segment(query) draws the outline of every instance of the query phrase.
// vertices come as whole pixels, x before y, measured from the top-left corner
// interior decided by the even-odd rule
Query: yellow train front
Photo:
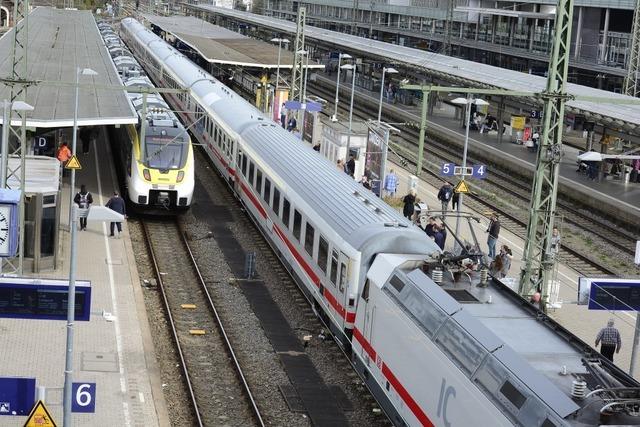
[[[194,167],[193,150],[189,135],[177,118],[168,108],[162,99],[149,97],[147,104],[147,112],[144,116],[144,143],[141,143],[142,125],[131,125],[117,129],[112,138],[114,149],[120,168],[119,174],[124,185],[125,198],[134,211],[150,214],[174,214],[188,209],[191,204],[194,187]],[[138,111],[141,124],[143,116],[141,106],[134,100],[133,104]]]

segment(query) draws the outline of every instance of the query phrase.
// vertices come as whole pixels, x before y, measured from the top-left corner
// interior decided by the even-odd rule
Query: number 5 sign
[[[95,403],[96,383],[73,383],[72,385],[72,393],[73,397],[72,406],[72,412],[87,413],[95,413]]]

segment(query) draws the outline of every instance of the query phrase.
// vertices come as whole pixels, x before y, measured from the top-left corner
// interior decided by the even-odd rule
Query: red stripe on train
[[[423,426],[428,427],[434,427],[434,425],[416,401],[412,397],[393,373],[386,363],[382,362],[382,373],[413,413]],[[377,353],[373,347],[356,327],[353,330],[353,337],[363,348],[370,358],[377,366]]]

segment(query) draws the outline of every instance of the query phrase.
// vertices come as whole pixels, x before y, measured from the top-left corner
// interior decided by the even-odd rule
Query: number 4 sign
[[[72,412],[87,413],[95,413],[95,403],[96,383],[74,383],[72,385],[72,393],[73,397],[72,408]]]
[[[472,175],[474,178],[481,179],[485,179],[487,175],[487,169],[486,165],[474,165],[472,171],[473,171]]]

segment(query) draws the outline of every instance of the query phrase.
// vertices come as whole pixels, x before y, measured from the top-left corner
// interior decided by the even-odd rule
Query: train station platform
[[[588,179],[585,174],[576,172],[578,167],[577,158],[579,149],[570,145],[564,145],[564,155],[561,162],[560,175],[560,194],[568,199],[577,200],[615,217],[630,223],[640,223],[640,183],[625,182],[624,179],[616,180],[609,177],[601,181]],[[503,141],[499,143],[497,132],[481,134],[473,129],[469,135],[469,155],[499,165],[503,168],[510,169],[521,174],[526,170],[531,177],[535,169],[536,153],[523,145],[510,142],[513,138],[503,134]],[[442,102],[440,108],[435,107],[427,122],[427,133],[436,132],[439,137],[448,136],[448,140],[459,146],[461,158],[465,134],[465,130],[460,120],[454,117],[454,107]],[[420,107],[389,103],[385,100],[383,104],[383,120],[385,113],[398,113],[409,121],[420,123]],[[355,103],[378,105],[380,94],[356,87]],[[335,92],[335,74],[315,73],[315,81]],[[350,95],[350,82],[340,84],[340,98],[344,107]],[[428,150],[428,136],[425,146]],[[426,161],[430,160],[427,155]]]
[[[604,310],[588,310],[586,306],[576,304],[578,292],[578,272],[559,262],[553,271],[553,278],[558,284],[558,293],[553,302],[561,302],[547,311],[549,316],[589,345],[593,347],[596,335],[602,327],[606,327],[607,319],[615,318],[615,325],[621,333],[622,349],[614,358],[614,363],[623,370],[628,372],[630,364],[635,326],[636,313],[623,311],[611,312]],[[496,245],[496,252],[505,243],[513,252],[513,258],[511,267],[505,283],[511,283],[516,291],[522,261],[524,245],[524,240],[511,232],[503,226]],[[417,190],[417,197],[428,205],[429,209],[440,210],[441,203],[437,198],[438,189],[420,178]],[[489,219],[485,216],[486,212],[476,212],[465,207],[463,211],[470,212],[480,219],[479,223],[471,222],[481,250],[486,253]],[[412,172],[405,170],[399,165],[390,164],[387,168],[387,173],[393,168],[398,178],[399,185],[395,204],[398,209],[402,209],[401,199],[409,192],[409,177]],[[471,229],[464,220],[458,232],[462,240],[472,242]],[[445,245],[445,250],[454,251],[454,238],[448,234]],[[640,370],[633,376],[640,379]],[[448,222],[453,229],[454,224],[450,224],[451,218]],[[562,247],[559,254],[562,259]]]
[[[77,279],[91,281],[92,295],[90,321],[75,321],[73,382],[96,383],[95,398],[95,413],[73,413],[73,421],[75,426],[168,426],[169,422],[143,297],[136,266],[136,260],[125,223],[123,239],[108,238],[108,223],[89,222],[86,231],[77,231]],[[0,377],[35,377],[38,385],[46,388],[45,404],[58,426],[62,426],[66,336],[66,321],[46,320],[0,319],[1,342],[0,349]],[[79,159],[83,169],[77,173],[77,183],[86,185],[93,196],[95,205],[104,205],[117,187],[115,175],[110,159],[104,131],[101,131],[98,141],[88,154],[80,154]],[[70,238],[67,220],[63,220],[60,236],[60,262],[57,270],[37,276],[43,278],[69,280]],[[70,197],[69,178],[63,178],[61,218],[68,218]],[[0,426],[22,426],[27,418],[22,416],[0,416]]]

